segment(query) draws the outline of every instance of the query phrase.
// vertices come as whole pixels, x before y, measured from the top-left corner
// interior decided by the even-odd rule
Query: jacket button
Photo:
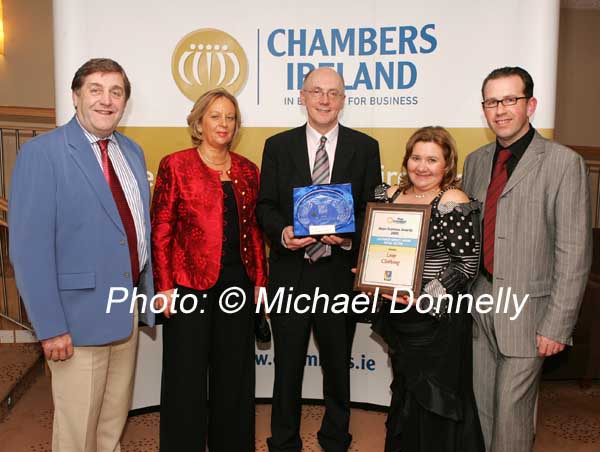
[[[246,223],[247,221],[248,220],[244,218],[243,221],[243,223]]]
[[[245,253],[247,250],[247,248],[245,247],[243,249]]]
[[[235,178],[234,183],[237,184],[238,182],[237,178],[236,180]]]
[[[247,238],[247,234],[243,234],[243,239],[246,239]]]
[[[119,243],[124,246],[126,244],[126,240],[125,239],[121,239]]]
[[[246,209],[246,205],[243,205],[242,208],[244,211]]]
[[[248,260],[247,259],[244,261],[247,265],[248,264]]]
[[[130,273],[128,272],[124,272],[123,275],[125,278],[130,278]]]
[[[245,196],[246,192],[244,191],[241,192],[242,196]]]

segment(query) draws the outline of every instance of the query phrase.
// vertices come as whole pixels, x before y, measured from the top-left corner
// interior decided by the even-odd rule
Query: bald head
[[[303,83],[303,87],[306,87],[307,82],[314,76],[318,78],[321,77],[326,76],[334,78],[337,78],[339,83],[340,89],[343,94],[344,90],[344,81],[342,76],[338,72],[333,69],[329,67],[322,67],[313,69],[306,74]]]
[[[342,77],[334,70],[328,67],[324,67],[313,70],[306,75],[303,88],[300,93],[301,101],[306,108],[309,125],[323,135],[327,133],[337,125],[339,112],[342,110],[345,101],[344,84]]]

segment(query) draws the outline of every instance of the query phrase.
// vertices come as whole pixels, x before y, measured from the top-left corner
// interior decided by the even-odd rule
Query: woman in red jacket
[[[160,448],[162,452],[177,451],[204,451],[207,440],[210,452],[254,451],[254,300],[257,287],[266,286],[266,269],[263,239],[254,214],[259,182],[259,169],[249,160],[229,150],[242,122],[236,98],[221,88],[206,93],[197,100],[187,119],[194,147],[168,155],[161,161],[157,177],[152,207],[152,254],[156,290],[166,296],[163,349],[160,432]],[[237,311],[241,301],[245,296],[245,304]]]

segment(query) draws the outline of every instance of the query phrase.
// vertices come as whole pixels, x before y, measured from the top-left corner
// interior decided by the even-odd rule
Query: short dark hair
[[[533,97],[534,83],[532,78],[530,74],[524,69],[518,66],[512,67],[506,67],[498,68],[494,70],[484,79],[481,90],[482,95],[482,99],[485,99],[484,90],[486,85],[488,81],[496,79],[503,78],[511,76],[516,76],[520,77],[523,82],[524,86],[524,96],[528,98]]]
[[[112,59],[104,58],[95,58],[89,60],[80,67],[76,72],[72,81],[71,87],[72,91],[79,92],[84,83],[86,77],[94,73],[105,73],[116,72],[122,75],[124,83],[125,95],[125,99],[128,100],[131,94],[131,85],[127,76],[122,66]]]

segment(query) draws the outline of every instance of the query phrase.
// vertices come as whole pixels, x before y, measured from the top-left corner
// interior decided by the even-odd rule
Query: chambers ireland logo
[[[190,33],[183,37],[176,46],[172,56],[172,74],[176,84],[184,95],[192,101],[196,101],[199,96],[213,88],[224,88],[235,95],[241,90],[247,78],[248,72],[247,58],[240,44],[230,35],[220,30],[205,28]]]

